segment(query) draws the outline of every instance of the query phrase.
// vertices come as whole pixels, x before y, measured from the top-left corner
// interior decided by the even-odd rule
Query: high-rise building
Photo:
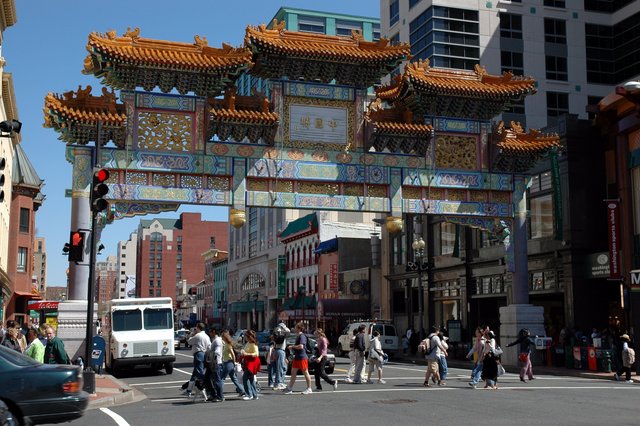
[[[282,298],[278,298],[278,257],[286,255],[284,246],[279,239],[279,235],[287,226],[291,222],[311,212],[289,209],[246,208],[247,222],[242,228],[230,230],[228,273],[228,298],[229,308],[227,312],[229,324],[237,328],[256,326],[260,329],[275,326],[278,311],[282,310]],[[284,28],[289,31],[345,36],[351,36],[352,30],[361,31],[364,39],[372,41],[380,39],[380,27],[378,18],[357,16],[282,7],[270,21],[269,28],[273,27],[273,20],[285,23]],[[319,212],[319,221],[355,223],[371,223],[375,215],[371,213],[347,212],[332,212]],[[246,74],[237,79],[238,94],[250,95],[254,89],[269,95],[269,82]],[[309,277],[306,290],[308,295],[313,295],[311,283],[317,283],[318,277]]]
[[[98,306],[97,314],[103,323],[105,323],[106,316],[108,315],[108,302],[112,299],[117,298],[116,295],[118,284],[117,278],[118,262],[118,256],[109,256],[103,261],[97,261],[95,267],[95,280],[96,286],[95,295]]]
[[[47,256],[45,238],[41,237],[35,237],[33,250],[34,256],[32,280],[37,287],[40,294],[43,295],[46,293],[47,275]]]
[[[136,272],[137,232],[132,232],[128,240],[119,242],[118,245],[117,255],[118,259],[117,272],[117,290],[113,297],[121,299],[135,296]]]
[[[179,219],[163,219],[141,220],[137,233],[136,270],[136,297],[171,297],[176,300],[176,284],[184,280],[190,286],[200,283],[204,278],[205,271],[202,253],[211,248],[218,248],[222,250],[228,250],[228,222],[202,221],[200,213],[182,213]]]
[[[393,42],[406,42],[411,44],[412,61],[429,60],[431,66],[473,70],[476,64],[482,64],[490,74],[500,74],[506,71],[534,77],[538,83],[538,94],[512,104],[503,116],[505,122],[516,121],[527,127],[542,128],[555,123],[555,118],[564,114],[573,114],[584,120],[588,117],[586,106],[595,104],[610,92],[612,87],[640,74],[640,63],[637,59],[640,47],[640,1],[617,1],[601,0],[573,1],[543,0],[523,1],[519,0],[479,2],[475,0],[381,0],[381,35]]]

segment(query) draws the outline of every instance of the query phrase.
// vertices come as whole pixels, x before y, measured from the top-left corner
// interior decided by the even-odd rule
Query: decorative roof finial
[[[137,41],[139,38],[140,32],[140,28],[136,27],[133,31],[129,26],[127,29],[127,32],[124,33],[123,37],[127,37],[132,39],[132,41]]]

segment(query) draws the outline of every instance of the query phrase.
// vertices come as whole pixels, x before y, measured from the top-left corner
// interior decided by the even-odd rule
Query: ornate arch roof
[[[525,133],[520,123],[510,122],[511,128],[506,128],[501,120],[494,130],[493,139],[493,144],[495,148],[494,166],[499,170],[508,171],[514,173],[523,172],[530,169],[539,158],[550,149],[560,149],[561,147],[559,136],[556,134],[544,134],[537,130],[533,129],[529,129],[529,133]]]
[[[208,46],[207,38],[196,35],[192,44],[150,39],[140,37],[140,29],[128,30],[122,37],[117,37],[115,30],[105,34],[91,33],[88,40],[87,49],[89,53],[84,62],[84,74],[91,74],[103,79],[105,84],[116,89],[133,90],[139,86],[150,92],[157,86],[166,93],[175,88],[181,95],[191,91],[200,96],[212,95],[217,96],[224,88],[233,84],[239,75],[251,66],[251,52],[244,48],[235,48],[224,43],[221,49]]]

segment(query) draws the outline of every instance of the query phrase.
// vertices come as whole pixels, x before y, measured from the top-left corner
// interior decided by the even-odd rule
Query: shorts
[[[292,362],[291,368],[294,369],[294,368],[300,370],[308,370],[308,359],[296,360],[294,359]]]
[[[435,360],[428,360],[427,363],[428,370],[427,371],[431,373],[435,373],[439,372],[439,367],[437,359]]]

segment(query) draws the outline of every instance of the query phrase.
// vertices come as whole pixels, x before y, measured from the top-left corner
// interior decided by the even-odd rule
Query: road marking
[[[118,426],[130,426],[130,425],[123,417],[107,408],[100,408],[101,411],[106,414],[114,420]]]
[[[174,367],[174,371],[177,371],[184,374],[191,376],[192,374],[192,372],[190,372],[177,368]]]

